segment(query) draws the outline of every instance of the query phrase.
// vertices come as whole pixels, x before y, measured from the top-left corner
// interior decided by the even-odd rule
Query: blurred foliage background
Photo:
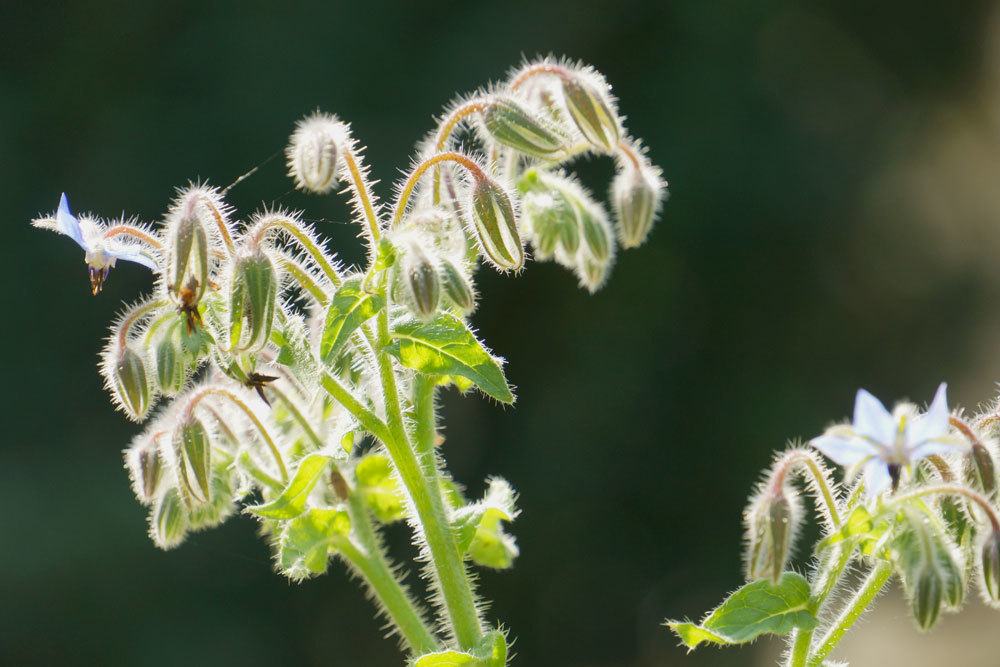
[[[539,263],[514,280],[480,272],[484,306],[473,321],[493,349],[507,358],[520,402],[506,411],[476,397],[445,396],[446,455],[457,477],[477,493],[486,474],[502,474],[519,490],[523,514],[513,527],[523,551],[513,572],[481,574],[491,613],[514,629],[520,666],[584,667],[773,664],[776,644],[684,655],[660,623],[668,616],[698,616],[741,582],[741,511],[759,470],[788,439],[809,437],[848,413],[859,385],[883,397],[926,401],[942,378],[951,382],[951,398],[972,405],[993,398],[1000,367],[1000,12],[994,2],[766,1],[367,2],[3,2],[0,6],[0,186],[3,197],[3,424],[0,463],[0,663],[7,665],[399,665],[395,645],[383,640],[369,604],[339,566],[321,579],[294,586],[276,576],[251,520],[239,517],[167,554],[154,550],[122,469],[120,452],[137,429],[111,410],[94,367],[106,328],[120,304],[150,287],[149,273],[133,265],[118,267],[101,297],[91,299],[78,249],[69,241],[28,228],[32,216],[53,210],[63,189],[78,210],[159,219],[175,186],[200,177],[222,187],[284,146],[295,119],[319,106],[352,122],[386,194],[437,111],[455,94],[500,77],[523,57],[552,52],[592,62],[613,82],[631,131],[645,139],[670,181],[672,197],[648,245],[622,254],[607,289],[590,298],[561,268]],[[889,639],[898,658],[912,639],[913,664],[994,665],[997,615],[945,620],[933,635],[917,639],[902,607],[890,597],[841,654],[861,666]],[[348,262],[362,257],[342,199],[298,196],[275,158],[230,194],[242,214],[269,203],[306,209]],[[601,190],[612,170],[600,161],[586,171]],[[391,535],[399,550],[410,548],[403,528]]]

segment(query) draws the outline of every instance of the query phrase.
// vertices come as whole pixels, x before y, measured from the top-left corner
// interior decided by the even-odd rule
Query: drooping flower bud
[[[408,239],[402,257],[400,266],[402,285],[405,295],[404,300],[417,317],[426,320],[431,319],[437,311],[440,302],[441,282],[438,274],[438,270],[430,256],[416,240]]]
[[[121,351],[113,365],[110,388],[117,402],[124,410],[129,417],[136,421],[142,421],[148,413],[152,403],[152,393],[144,359],[141,353],[131,345],[126,345]]]
[[[486,257],[500,270],[518,270],[523,267],[525,258],[524,250],[517,226],[516,218],[511,198],[501,186],[488,178],[483,177],[476,180],[472,189],[471,209],[473,213],[473,220],[480,247]]]
[[[899,532],[893,541],[891,551],[893,563],[902,580],[915,621],[920,629],[927,630],[935,624],[943,608],[958,608],[963,602],[966,586],[964,569],[960,563],[956,550],[947,537],[939,528],[938,522],[929,520],[925,511],[905,510]]]
[[[749,580],[768,578],[773,582],[777,583],[785,569],[799,521],[800,511],[798,499],[789,492],[787,488],[782,487],[777,490],[769,488],[752,501],[746,515],[747,552],[746,563],[746,575]]]
[[[965,472],[971,486],[989,498],[993,498],[997,490],[997,476],[995,459],[991,450],[983,441],[974,441],[966,458]]]
[[[170,235],[168,243],[169,256],[167,282],[168,291],[184,306],[196,306],[204,294],[210,281],[209,244],[209,236],[204,222],[197,213],[197,204],[190,200],[188,205],[182,208],[176,220],[169,223]]]
[[[642,245],[648,237],[654,223],[659,208],[667,193],[666,186],[661,177],[658,169],[651,165],[636,151],[635,156],[642,161],[641,166],[637,167],[628,160],[623,161],[622,167],[615,177],[612,185],[611,196],[616,216],[618,236],[622,246],[626,248],[633,248]]]
[[[129,471],[133,489],[138,500],[145,505],[149,505],[154,501],[163,476],[164,464],[157,448],[151,442],[140,442],[126,450],[126,466]]]
[[[165,334],[161,336],[155,347],[155,356],[156,378],[160,391],[164,394],[170,396],[175,395],[182,390],[186,382],[188,369],[183,348],[180,330],[172,325]]]
[[[475,309],[475,297],[471,281],[461,269],[449,259],[443,259],[440,266],[441,272],[441,280],[444,292],[450,302],[464,314],[470,314]]]
[[[207,430],[202,422],[195,417],[190,416],[180,423],[175,430],[173,436],[174,455],[177,463],[178,476],[186,500],[193,503],[208,503],[211,496],[211,441]]]
[[[596,203],[588,202],[582,202],[577,211],[587,252],[594,259],[600,262],[607,262],[612,256],[614,242],[610,224],[602,207]]]
[[[299,189],[318,194],[328,193],[336,186],[338,178],[339,159],[346,133],[344,126],[335,116],[318,112],[299,121],[286,149],[286,154],[289,173]]]
[[[150,517],[150,536],[158,547],[165,550],[173,548],[182,542],[187,532],[188,524],[187,514],[176,488],[170,488],[159,497]]]
[[[266,253],[259,249],[236,257],[231,281],[229,321],[230,345],[232,349],[244,352],[255,352],[267,344],[273,326],[278,289],[278,278],[273,262]]]
[[[578,244],[579,238],[575,214],[564,198],[551,191],[536,192],[532,190],[523,197],[523,216],[529,230],[531,241],[535,251],[533,256],[540,261],[552,258],[557,246],[566,234],[564,226],[571,229],[567,242]]]
[[[1000,605],[1000,533],[992,529],[986,536],[980,548],[980,580],[983,599],[989,604],[995,607]]]
[[[511,98],[496,98],[482,112],[484,124],[491,137],[500,144],[510,147],[523,154],[544,159],[558,159],[564,152],[565,139],[527,108]]]
[[[597,149],[609,153],[614,151],[618,143],[620,132],[616,113],[613,109],[613,104],[606,94],[599,89],[606,88],[608,84],[598,80],[591,80],[580,72],[562,79],[562,90],[567,110],[583,137]]]

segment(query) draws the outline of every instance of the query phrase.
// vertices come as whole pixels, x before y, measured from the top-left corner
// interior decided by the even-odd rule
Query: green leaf
[[[348,539],[351,527],[348,514],[344,511],[328,508],[312,508],[300,516],[287,522],[278,542],[278,560],[281,571],[289,577],[297,580],[324,573],[327,568],[328,558],[336,542],[341,539]]]
[[[359,460],[355,469],[355,474],[360,491],[366,503],[378,520],[384,523],[392,523],[405,517],[405,509],[403,499],[396,480],[392,475],[392,467],[387,456],[380,454],[369,454]]]
[[[512,521],[516,514],[514,492],[506,481],[494,477],[483,500],[459,509],[454,513],[452,521],[460,551],[463,555],[467,555],[476,563],[482,566],[497,569],[508,569],[519,553],[515,540],[503,530],[502,521]]]
[[[383,297],[364,291],[361,277],[355,277],[344,281],[333,297],[328,309],[320,346],[320,356],[328,364],[333,358],[347,343],[351,334],[366,321],[378,313],[384,305]]]
[[[506,665],[508,649],[505,636],[502,632],[495,630],[487,634],[477,648],[469,653],[450,650],[442,651],[429,654],[417,658],[413,667],[502,667]]]
[[[462,320],[449,313],[443,313],[430,322],[407,320],[397,323],[392,333],[393,342],[387,350],[398,357],[404,366],[430,375],[454,375],[463,377],[471,381],[486,394],[503,403],[513,403],[514,398],[498,360],[489,354]]]
[[[887,526],[884,520],[878,520],[863,506],[856,506],[843,522],[839,531],[828,536],[817,545],[817,550],[822,550],[844,541],[854,541],[860,544],[863,552],[870,556],[877,542],[887,530]]]
[[[247,511],[262,518],[279,519],[285,520],[295,518],[304,512],[307,499],[315,485],[322,475],[331,457],[321,454],[311,454],[301,460],[292,480],[276,499],[264,504],[246,507]]]
[[[689,622],[669,621],[665,623],[691,651],[703,642],[728,645],[748,642],[763,634],[785,635],[795,629],[810,630],[816,628],[817,620],[809,609],[810,587],[808,581],[802,576],[793,572],[785,572],[776,586],[766,579],[748,584],[739,589],[708,615],[700,625]]]

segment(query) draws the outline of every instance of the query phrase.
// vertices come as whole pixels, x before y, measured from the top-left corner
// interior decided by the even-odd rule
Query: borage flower
[[[823,435],[813,439],[810,444],[839,465],[863,471],[866,492],[871,498],[890,488],[897,489],[903,471],[911,472],[912,465],[924,457],[968,451],[968,442],[950,432],[949,417],[946,395],[946,384],[942,383],[927,411],[922,414],[916,413],[913,407],[905,404],[898,405],[891,414],[878,399],[864,389],[859,390],[856,397],[852,425],[835,425]]]
[[[83,215],[80,220],[71,213],[66,195],[62,193],[55,218],[43,218],[33,221],[34,226],[48,229],[70,237],[84,250],[93,295],[99,294],[108,275],[118,260],[135,262],[155,271],[157,267],[156,263],[149,253],[134,243],[123,242],[115,238],[107,238],[105,225],[97,220]]]

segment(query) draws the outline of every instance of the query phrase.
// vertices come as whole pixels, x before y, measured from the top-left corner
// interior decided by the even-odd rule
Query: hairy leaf
[[[320,354],[324,362],[330,363],[335,356],[346,344],[351,334],[366,321],[378,313],[384,305],[384,300],[378,295],[369,293],[363,289],[360,276],[344,281],[331,300],[328,310],[320,345]]]
[[[311,454],[301,460],[293,478],[277,498],[267,503],[247,507],[247,511],[262,518],[279,519],[285,520],[295,518],[304,512],[307,499],[315,485],[322,475],[331,458],[325,454]]]
[[[486,394],[503,403],[513,403],[514,398],[498,360],[490,355],[461,319],[445,312],[430,322],[406,320],[397,324],[392,332],[393,344],[387,349],[401,360],[404,366],[427,374],[461,376],[471,381]]]
[[[287,522],[278,542],[278,559],[281,572],[294,579],[302,579],[309,576],[321,574],[326,571],[329,556],[335,542],[339,539],[347,539],[351,529],[349,515],[344,511],[328,508],[312,508],[300,516]]]
[[[785,572],[776,586],[766,579],[748,584],[739,589],[708,615],[700,625],[689,622],[669,621],[665,624],[680,638],[683,644],[692,650],[704,642],[726,645],[748,642],[763,634],[785,635],[795,629],[810,630],[816,627],[817,619],[808,609],[810,590],[808,581],[802,576],[793,572]]]

